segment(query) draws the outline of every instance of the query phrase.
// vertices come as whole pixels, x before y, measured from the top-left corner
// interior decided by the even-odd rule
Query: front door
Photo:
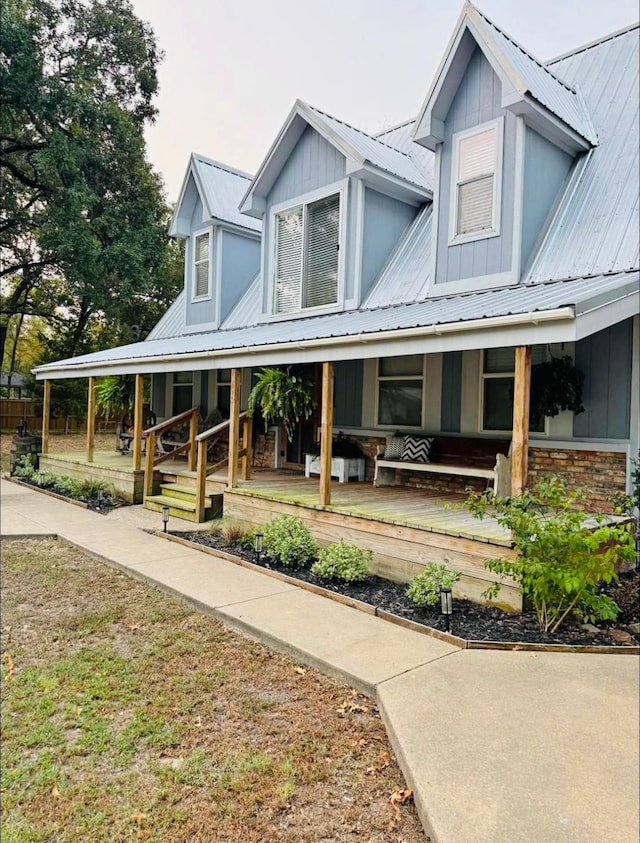
[[[314,383],[314,396],[316,407],[309,419],[302,419],[297,425],[294,431],[292,440],[288,441],[283,427],[282,434],[285,438],[283,468],[298,469],[304,467],[304,454],[311,449],[319,437],[320,404],[321,400],[322,366],[317,364],[309,364],[300,367],[302,376],[309,379]]]

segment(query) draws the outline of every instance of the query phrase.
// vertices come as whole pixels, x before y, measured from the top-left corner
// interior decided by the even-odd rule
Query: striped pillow
[[[404,438],[401,460],[419,463],[428,463],[429,461],[431,446],[433,442],[433,437],[427,437],[408,435]]]
[[[401,459],[404,446],[404,441],[405,437],[398,435],[389,435],[386,439],[386,443],[384,455],[383,459],[395,460],[399,460]]]

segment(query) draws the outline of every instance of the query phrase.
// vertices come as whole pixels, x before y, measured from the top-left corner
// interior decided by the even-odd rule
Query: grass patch
[[[351,840],[359,834],[372,841],[425,841],[412,806],[404,806],[399,821],[389,807],[389,794],[405,785],[395,764],[377,765],[376,758],[389,751],[383,727],[373,705],[343,686],[232,632],[170,597],[95,562],[57,541],[4,543],[2,575],[2,723],[2,843],[149,841],[284,841]]]

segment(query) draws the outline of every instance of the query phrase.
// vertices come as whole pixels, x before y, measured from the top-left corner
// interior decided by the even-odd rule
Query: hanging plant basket
[[[280,423],[284,426],[288,440],[292,441],[296,426],[301,419],[310,417],[315,407],[312,381],[302,376],[293,366],[286,369],[274,367],[265,367],[255,376],[257,381],[250,393],[247,405],[249,416],[259,411],[264,421],[265,429],[271,424]]]
[[[545,417],[555,417],[562,411],[571,410],[577,415],[585,411],[582,402],[582,393],[584,381],[584,374],[574,364],[571,356],[565,355],[561,357],[553,357],[546,361],[533,365],[531,369],[531,404],[530,411],[532,419],[541,419]]]

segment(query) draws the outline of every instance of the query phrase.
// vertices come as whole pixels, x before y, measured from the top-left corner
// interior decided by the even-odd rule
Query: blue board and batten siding
[[[260,266],[260,252],[261,246],[259,240],[223,230],[222,237],[221,280],[221,303],[220,322],[224,321],[258,273]]]
[[[271,213],[273,207],[291,200],[293,207],[298,199],[309,193],[343,180],[346,175],[346,159],[336,148],[311,127],[307,126],[293,149],[272,187],[266,200],[266,211],[263,223],[264,248],[268,254],[273,254],[274,248]],[[349,271],[353,264],[352,252],[355,246],[353,221],[355,217],[355,191],[349,191],[348,208],[341,208],[341,213],[348,213],[347,244],[341,243],[342,260],[346,262],[344,277],[346,281],[345,299],[350,299],[353,295],[354,280],[353,273]],[[271,288],[270,279],[265,279],[263,286],[263,312],[268,313],[270,309],[269,297]]]
[[[532,255],[534,245],[545,228],[545,223],[567,178],[574,159],[528,126],[525,135],[524,178],[524,198],[522,217],[521,270]]]
[[[577,437],[627,439],[630,434],[631,383],[632,361],[632,320],[628,319],[577,342],[575,350],[575,364],[585,375],[583,394],[584,412],[574,417],[573,434]]]
[[[416,216],[417,209],[399,200],[392,198],[370,188],[364,188],[364,211],[362,244],[361,297],[365,297],[385,262],[398,242],[403,233]]]
[[[348,427],[359,427],[362,423],[363,371],[363,360],[358,360],[336,362],[334,369],[334,425]]]
[[[501,83],[481,51],[476,47],[445,120],[445,137],[441,153],[437,243],[436,284],[492,275],[510,271],[512,267],[514,189],[516,149],[516,117],[501,108]],[[453,134],[498,118],[504,114],[503,165],[500,235],[472,242],[449,246],[450,216],[453,198],[451,194],[453,147]]]
[[[463,351],[445,352],[442,358],[441,416],[441,431],[449,433],[459,433],[461,429],[462,374],[462,367]]]

